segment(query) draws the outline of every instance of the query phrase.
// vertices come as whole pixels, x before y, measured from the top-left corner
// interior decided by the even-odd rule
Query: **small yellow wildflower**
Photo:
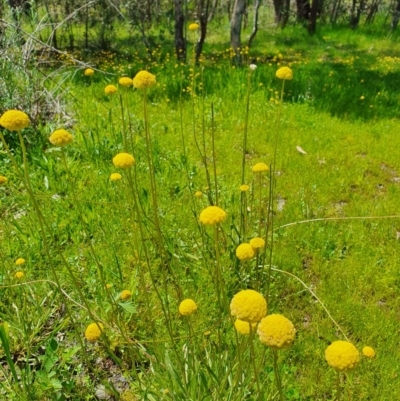
[[[256,164],[252,167],[252,171],[256,173],[260,172],[265,172],[269,171],[269,168],[267,164],[261,162]]]
[[[362,350],[362,354],[368,358],[373,359],[376,355],[375,350],[371,347],[369,346],[365,346]]]
[[[200,198],[204,195],[203,194],[201,191],[196,191],[194,195],[195,197]]]
[[[360,100],[364,100],[365,98],[366,97],[362,95],[360,98]]]
[[[111,95],[115,94],[118,90],[116,86],[112,85],[107,85],[104,90],[105,94],[110,95]]]
[[[255,252],[251,244],[247,243],[241,243],[236,249],[236,255],[240,261],[245,261],[252,259],[255,255]]]
[[[113,284],[109,283],[108,282],[105,286],[105,287],[107,290],[112,288],[113,286]]]
[[[259,336],[261,342],[274,349],[279,349],[286,348],[290,346],[294,340],[296,331],[291,321],[282,315],[278,314],[273,314],[263,318],[259,324],[257,332]]]
[[[119,84],[124,87],[129,87],[133,85],[133,80],[131,78],[127,77],[121,77],[119,80]]]
[[[263,295],[251,289],[239,291],[233,298],[230,304],[231,314],[238,319],[248,322],[253,323],[259,322],[262,318],[266,316],[267,312],[267,303]]]
[[[133,80],[133,86],[138,89],[145,89],[153,87],[156,83],[156,77],[152,74],[147,71],[143,70],[137,73]]]
[[[282,67],[278,69],[276,73],[276,77],[283,80],[290,80],[293,78],[293,74],[292,70],[288,67]]]
[[[4,184],[8,181],[7,177],[0,175],[0,185]]]
[[[126,169],[131,167],[135,164],[135,160],[133,156],[127,153],[118,153],[113,159],[113,163],[115,167],[120,168]]]
[[[186,299],[182,301],[179,306],[179,313],[184,316],[189,316],[195,312],[196,311],[198,307],[194,300],[190,299]]]
[[[243,335],[249,335],[250,333],[250,325],[253,332],[254,332],[257,326],[257,323],[251,323],[238,319],[236,319],[234,323],[235,328],[237,332]]]
[[[264,239],[259,237],[256,237],[250,240],[250,245],[253,247],[251,248],[258,249],[263,248],[265,245],[265,241]]]
[[[19,271],[15,273],[15,277],[18,279],[22,278],[24,275],[25,274],[21,271]]]
[[[110,176],[110,180],[113,181],[118,181],[122,179],[122,175],[118,173],[112,173]]]
[[[207,225],[213,225],[218,224],[225,220],[227,215],[227,213],[222,209],[216,206],[210,206],[206,208],[200,213],[199,220],[202,224]]]
[[[94,70],[91,68],[87,68],[86,70],[85,68],[84,75],[87,76],[93,76],[94,74]]]
[[[125,301],[125,300],[129,300],[132,296],[132,295],[131,291],[127,290],[123,290],[120,295],[120,298]]]
[[[20,131],[25,128],[29,126],[30,122],[29,118],[26,113],[18,110],[7,110],[0,118],[0,125],[10,131]]]
[[[65,146],[69,144],[73,141],[73,137],[70,133],[63,129],[60,129],[55,131],[50,135],[49,140],[53,145],[58,146]]]
[[[26,263],[26,260],[23,258],[18,258],[15,262],[16,265],[18,266],[22,265]]]
[[[244,184],[239,187],[239,188],[241,192],[247,192],[249,189],[249,185]]]
[[[104,329],[104,327],[102,323],[92,323],[87,326],[85,333],[85,338],[90,342],[95,342],[100,338],[101,334]]]
[[[188,28],[191,31],[195,31],[199,29],[199,24],[195,23],[191,23]]]
[[[347,341],[335,341],[327,347],[325,351],[325,358],[328,364],[338,371],[348,371],[354,369],[358,363],[360,358],[359,353],[355,346],[351,343]]]

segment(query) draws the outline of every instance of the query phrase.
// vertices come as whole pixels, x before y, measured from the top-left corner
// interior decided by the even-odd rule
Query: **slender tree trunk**
[[[305,22],[303,21],[309,20],[311,8],[309,1],[310,0],[296,0],[297,12],[297,20],[300,22]]]
[[[199,0],[198,16],[200,24],[200,36],[196,44],[195,54],[196,62],[197,64],[199,61],[207,32],[207,28],[209,11],[211,0]]]
[[[365,4],[365,0],[360,0],[358,7],[357,6],[357,0],[353,0],[350,21],[350,25],[352,29],[354,29],[358,27],[361,15],[361,13],[363,9]]]
[[[337,20],[338,14],[341,4],[341,0],[335,0],[333,4],[332,12],[331,13],[330,20],[331,24],[335,24]]]
[[[233,10],[233,14],[231,20],[231,46],[234,50],[236,58],[236,62],[240,63],[241,59],[240,57],[240,53],[239,49],[241,45],[241,36],[242,20],[245,9],[246,0],[235,0],[235,2]]]
[[[397,3],[392,15],[392,19],[391,28],[392,30],[396,29],[397,26],[399,22],[400,18],[400,0],[397,0]]]
[[[381,0],[373,0],[371,4],[370,9],[366,18],[366,24],[370,24],[374,22],[375,17],[379,9],[380,1]]]
[[[216,13],[219,1],[220,0],[213,0],[213,4],[209,13],[208,20],[208,22],[211,22],[214,17],[214,16]]]
[[[185,61],[186,59],[186,41],[184,37],[184,25],[185,21],[183,7],[183,0],[174,0],[175,10],[175,48],[177,59]]]
[[[318,12],[318,10],[320,6],[320,1],[322,6],[322,0],[316,0],[312,0],[310,16],[308,28],[308,31],[311,35],[315,33],[316,28],[316,24]]]
[[[287,24],[289,16],[290,6],[290,0],[273,0],[274,9],[275,13],[275,22],[283,28]]]
[[[261,4],[261,0],[255,0],[254,7],[253,26],[252,32],[249,38],[248,43],[248,47],[250,48],[253,41],[258,31],[258,25],[259,9]]]

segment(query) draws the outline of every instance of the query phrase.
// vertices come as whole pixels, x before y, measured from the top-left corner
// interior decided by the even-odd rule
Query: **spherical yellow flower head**
[[[7,177],[0,175],[0,185],[4,184],[8,181]]]
[[[195,31],[199,29],[199,24],[195,23],[191,23],[188,28],[189,28],[190,31]]]
[[[127,153],[118,153],[113,159],[113,163],[115,167],[125,169],[132,167],[135,163],[135,160],[133,156]]]
[[[119,80],[119,84],[124,87],[129,87],[133,85],[133,80],[131,78],[127,77],[121,77]]]
[[[249,190],[249,186],[245,184],[244,184],[239,187],[239,188],[241,192],[247,192]]]
[[[288,67],[282,67],[278,69],[276,73],[276,77],[283,80],[290,80],[293,78],[293,74],[292,70]]]
[[[216,206],[210,206],[206,208],[200,213],[199,220],[202,224],[207,225],[213,225],[218,224],[222,222],[226,219],[227,215],[227,213],[222,209]]]
[[[372,347],[368,346],[365,346],[362,350],[362,354],[366,357],[371,359],[375,357],[376,355],[375,351]]]
[[[105,290],[106,288],[107,290],[112,288],[113,286],[113,284],[109,283],[108,282],[105,286]]]
[[[21,271],[19,271],[15,273],[15,277],[18,279],[22,278],[24,275],[25,274]]]
[[[15,262],[16,265],[18,266],[22,265],[26,263],[26,260],[23,258],[18,258]]]
[[[251,323],[259,322],[262,318],[266,316],[267,312],[267,303],[263,295],[251,289],[247,289],[239,292],[234,296],[230,304],[231,314],[238,319]]]
[[[110,176],[110,180],[113,181],[118,181],[122,179],[122,175],[118,173],[112,173]]]
[[[184,316],[189,316],[195,312],[196,311],[198,307],[194,300],[190,299],[186,299],[182,301],[179,306],[179,313]]]
[[[259,336],[260,341],[270,347],[274,349],[281,349],[289,347],[295,339],[295,335],[296,331],[291,321],[282,315],[278,314],[272,314],[262,319],[258,326],[257,332]]]
[[[255,254],[255,252],[251,244],[247,243],[241,243],[236,249],[236,255],[238,259],[242,261],[246,261],[251,259],[254,258]]]
[[[153,87],[156,83],[156,77],[152,74],[147,71],[143,70],[137,73],[133,80],[133,86],[138,89],[145,89]]]
[[[106,95],[111,95],[115,94],[118,90],[116,86],[112,85],[107,85],[104,90],[104,91]]]
[[[94,74],[94,70],[91,68],[87,68],[86,70],[85,68],[84,75],[87,76],[93,76]]]
[[[267,164],[261,162],[256,164],[252,167],[252,171],[256,173],[266,172],[269,171],[269,168]]]
[[[132,295],[131,291],[127,290],[123,290],[120,295],[120,298],[125,301],[125,300],[129,300],[132,296]]]
[[[355,346],[351,343],[346,341],[335,341],[326,348],[325,353],[325,358],[328,364],[338,371],[348,371],[354,369],[358,363],[360,358],[359,353]]]
[[[25,113],[18,110],[7,110],[0,118],[0,125],[10,131],[20,131],[25,128],[29,126],[30,122],[29,117]]]
[[[251,245],[253,249],[260,249],[264,247],[265,245],[265,241],[264,239],[259,237],[256,237],[250,240],[250,245]]]
[[[204,195],[203,194],[201,191],[196,191],[194,195],[195,197],[200,198]]]
[[[120,399],[122,401],[137,401],[138,399],[135,395],[132,390],[125,390],[122,394],[121,392]]]
[[[65,146],[69,144],[73,141],[73,136],[67,131],[63,129],[60,129],[55,131],[50,135],[49,140],[53,145],[58,146]]]
[[[103,324],[99,323],[92,323],[87,326],[85,333],[85,338],[90,342],[95,342],[99,339],[104,328]]]
[[[250,325],[253,332],[254,332],[257,326],[257,323],[251,323],[238,319],[236,319],[234,323],[235,328],[237,332],[243,335],[249,335],[250,333]]]

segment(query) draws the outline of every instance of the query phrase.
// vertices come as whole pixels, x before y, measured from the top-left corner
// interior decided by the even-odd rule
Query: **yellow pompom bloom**
[[[179,313],[184,316],[189,316],[195,312],[196,311],[198,307],[194,300],[190,299],[186,299],[182,301],[179,306]]]
[[[259,322],[262,318],[266,316],[267,312],[267,303],[263,295],[251,289],[247,289],[239,292],[234,296],[230,304],[231,314],[238,319],[248,322],[253,323]]]
[[[115,94],[118,90],[116,86],[112,85],[107,85],[104,90],[105,94],[110,95],[111,95]]]
[[[269,171],[269,166],[264,163],[257,163],[252,167],[252,171],[256,173],[259,172],[265,172]]]
[[[347,341],[335,341],[326,348],[325,353],[325,358],[328,364],[338,371],[348,371],[354,369],[358,363],[360,358],[359,353],[355,346],[351,343]]]
[[[236,255],[240,261],[245,261],[252,259],[255,255],[255,252],[251,244],[247,243],[241,243],[236,249]]]
[[[372,347],[368,346],[365,346],[362,350],[362,354],[368,358],[374,358],[376,355],[375,351]]]
[[[104,327],[102,323],[92,323],[87,326],[85,333],[85,338],[90,342],[95,342],[100,338],[101,334],[104,329]]]
[[[110,180],[113,181],[118,181],[122,179],[122,175],[118,173],[112,173],[110,176]]]
[[[145,89],[153,87],[156,83],[156,77],[152,74],[147,71],[143,70],[137,73],[133,80],[133,86],[138,89]]]
[[[67,131],[63,129],[60,129],[55,131],[50,135],[49,140],[53,145],[58,146],[65,146],[69,144],[73,141],[73,136]]]
[[[194,195],[195,197],[199,198],[203,196],[203,193],[200,191],[196,191]]]
[[[85,68],[84,75],[87,76],[93,76],[94,74],[94,70],[91,68],[87,68],[86,70]]]
[[[26,260],[23,258],[18,258],[15,262],[16,265],[18,266],[22,265],[26,263]]]
[[[241,185],[239,189],[240,189],[241,192],[247,192],[249,190],[249,186],[245,184],[244,184],[242,185]]]
[[[296,331],[291,321],[282,315],[278,314],[273,314],[263,318],[259,324],[257,332],[259,336],[260,341],[270,347],[274,349],[281,349],[289,347],[295,339],[295,335]]]
[[[249,335],[250,333],[250,325],[253,332],[254,332],[257,326],[257,323],[251,323],[238,319],[236,319],[234,323],[235,328],[237,332],[243,335]]]
[[[0,118],[0,125],[10,131],[20,131],[25,128],[29,126],[30,122],[29,118],[26,113],[18,110],[7,110]]]
[[[127,77],[121,77],[119,80],[119,84],[124,87],[129,87],[133,85],[133,80],[131,78]]]
[[[24,275],[25,274],[21,271],[19,271],[15,273],[15,277],[19,279],[23,277]]]
[[[213,225],[218,224],[225,220],[227,215],[227,213],[222,209],[216,206],[210,206],[206,208],[200,213],[199,220],[202,224],[207,225]]]
[[[125,301],[125,300],[129,300],[132,296],[132,295],[131,291],[127,290],[123,290],[120,295],[120,298]]]
[[[250,245],[255,249],[260,249],[264,247],[265,245],[265,241],[264,239],[259,237],[256,237],[250,240]]]
[[[0,175],[0,185],[4,184],[8,181],[7,177]]]
[[[199,29],[199,24],[195,23],[191,23],[188,28],[191,31],[195,31]]]
[[[135,163],[135,160],[133,156],[127,153],[118,153],[113,159],[113,163],[115,167],[124,169],[132,167]]]
[[[107,290],[112,288],[113,286],[113,284],[109,283],[108,282],[105,286],[105,290],[106,288]]]
[[[293,74],[292,70],[288,67],[282,67],[278,69],[276,73],[276,77],[283,80],[290,80],[293,78]]]

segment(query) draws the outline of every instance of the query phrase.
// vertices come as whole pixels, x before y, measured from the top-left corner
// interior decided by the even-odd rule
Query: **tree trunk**
[[[195,55],[196,64],[198,64],[201,55],[204,42],[206,37],[207,31],[208,18],[211,0],[199,0],[198,15],[199,20],[200,24],[200,36],[196,44]]]
[[[281,26],[282,28],[285,27],[287,23],[289,18],[290,4],[290,0],[273,0],[275,15],[275,20],[276,24]]]
[[[175,10],[175,48],[177,59],[185,61],[186,59],[186,41],[184,37],[184,25],[185,21],[183,9],[183,0],[174,0]]]
[[[253,25],[253,29],[248,41],[248,47],[250,48],[253,41],[258,31],[258,23],[259,9],[261,4],[261,0],[255,0],[254,7]]]
[[[245,9],[246,0],[235,0],[230,26],[231,26],[231,39],[230,37],[231,46],[234,50],[237,62],[240,63],[240,53],[239,49],[241,45],[241,36],[242,20]]]
[[[310,16],[308,28],[308,31],[311,35],[315,33],[316,28],[316,24],[318,13],[320,6],[321,5],[322,7],[322,0],[321,0],[312,0]],[[320,1],[321,1],[321,4],[320,3]]]
[[[392,19],[391,28],[392,30],[396,29],[397,26],[399,22],[400,18],[400,0],[397,0],[397,3],[392,15]]]
[[[380,1],[381,0],[373,0],[371,4],[370,9],[366,18],[365,24],[369,24],[373,23],[376,15],[379,9]]]
[[[299,22],[303,22],[307,20],[309,21],[311,8],[309,0],[296,0],[297,12],[297,19]]]
[[[332,24],[336,23],[338,15],[339,10],[341,5],[341,0],[335,0],[333,4],[332,12],[331,13],[330,20],[331,24]]]
[[[358,7],[356,6],[357,0],[353,0],[352,5],[351,15],[350,20],[350,25],[352,29],[356,29],[358,27],[361,15],[361,13],[363,9],[365,4],[365,0],[360,0]]]

